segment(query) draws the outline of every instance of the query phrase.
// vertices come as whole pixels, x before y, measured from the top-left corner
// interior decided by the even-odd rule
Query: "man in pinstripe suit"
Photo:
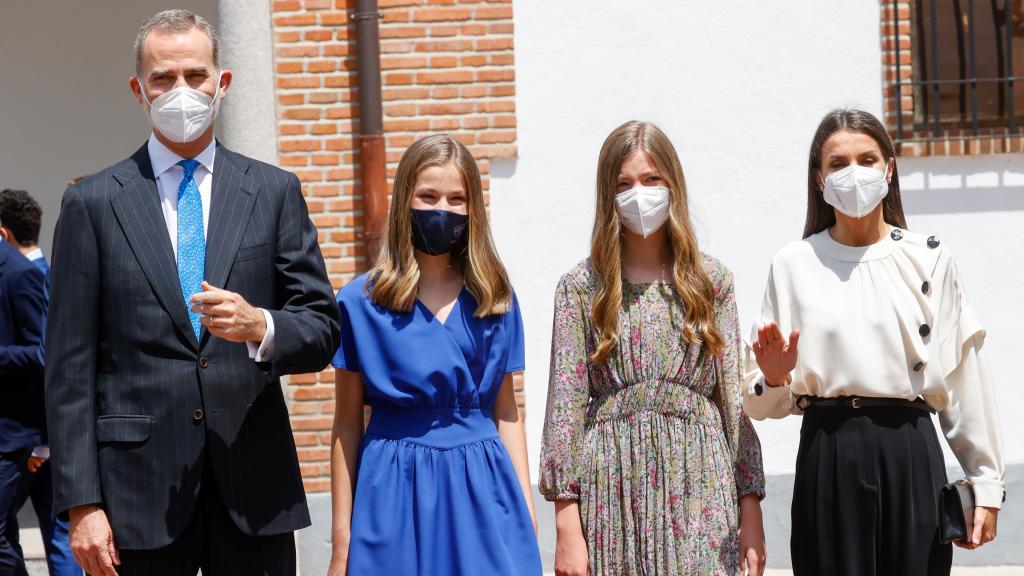
[[[310,523],[286,408],[279,381],[281,375],[322,370],[338,345],[337,311],[312,224],[295,175],[234,153],[213,139],[213,117],[231,82],[231,72],[220,68],[217,34],[203,18],[182,9],[159,13],[144,24],[136,41],[136,72],[130,87],[155,128],[148,142],[129,158],[78,182],[65,193],[55,234],[45,383],[56,512],[70,515],[72,551],[89,574],[255,574],[294,574],[295,565],[293,531]]]

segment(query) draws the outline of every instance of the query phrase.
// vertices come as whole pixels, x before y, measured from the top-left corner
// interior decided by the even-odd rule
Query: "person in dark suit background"
[[[43,386],[43,368],[41,363],[29,370],[22,370],[20,375],[6,373],[5,367],[0,367],[6,385],[0,388],[0,403],[7,407],[0,409],[0,443],[5,443],[8,434],[18,437],[11,417],[17,413],[30,419],[38,427],[39,441],[35,446],[22,445],[18,450],[20,466],[7,466],[8,471],[17,473],[17,481],[9,483],[0,480],[4,494],[0,495],[0,515],[4,515],[5,529],[16,543],[18,534],[17,513],[30,498],[37,517],[51,576],[68,576],[81,575],[83,570],[75,563],[69,544],[67,522],[52,517],[52,485],[44,415]],[[0,192],[0,236],[11,252],[15,251],[24,257],[42,273],[42,314],[38,307],[39,294],[32,294],[28,305],[22,304],[27,300],[10,298],[14,291],[0,290],[0,315],[8,319],[7,326],[21,313],[32,315],[33,321],[29,325],[42,327],[45,323],[49,267],[38,244],[42,213],[41,207],[27,191],[7,189]],[[18,284],[17,268],[25,268],[12,262],[3,276]],[[15,546],[19,552],[17,575],[27,574],[19,547]],[[0,544],[0,555],[9,549]],[[5,559],[0,564],[6,567],[10,561]],[[24,310],[15,310],[13,306],[24,306]],[[26,286],[37,287],[33,280]],[[6,574],[5,568],[0,568],[0,574]]]
[[[42,209],[38,202],[25,190],[5,189],[0,194],[0,236],[7,241],[34,264],[47,278],[48,283],[49,266],[38,244],[42,215]]]
[[[40,381],[43,367],[43,338],[46,312],[45,280],[43,274],[7,241],[0,239],[0,380],[3,399],[0,403],[0,576],[20,575],[26,570],[19,543],[15,501],[24,476],[28,474],[27,461],[33,448],[44,443],[45,418],[42,410]]]
[[[34,447],[43,443],[44,417],[38,397],[42,391],[38,384],[41,378],[43,362],[43,336],[46,311],[44,275],[6,241],[0,239],[0,377],[3,400],[0,404],[0,574],[5,576],[21,574],[25,570],[18,535],[16,496],[24,476],[28,473],[27,460]]]
[[[322,370],[339,345],[338,311],[297,176],[233,152],[213,139],[214,116],[231,83],[232,73],[220,66],[218,35],[205,19],[186,10],[167,10],[144,22],[135,42],[136,69],[129,86],[154,130],[146,143],[128,159],[82,179],[65,192],[55,232],[45,386],[53,471],[56,512],[70,515],[72,551],[89,574],[236,574],[295,574],[294,531],[311,523],[279,376]]]

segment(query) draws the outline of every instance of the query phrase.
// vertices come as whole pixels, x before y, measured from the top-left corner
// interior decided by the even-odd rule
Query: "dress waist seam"
[[[367,433],[364,437],[365,441],[379,440],[390,441],[429,449],[439,451],[448,451],[493,441],[501,439],[497,434],[489,437],[475,438],[464,443],[453,445],[441,445],[415,440],[417,439],[406,437],[391,437],[378,434]]]
[[[680,382],[659,379],[637,383],[592,400],[588,407],[585,419],[585,426],[590,427],[603,422],[619,420],[634,414],[649,412],[671,417],[675,417],[717,424],[720,418],[717,408],[711,400]]]
[[[497,437],[497,427],[490,413],[479,409],[452,410],[448,409],[434,409],[418,410],[413,408],[389,407],[377,406],[372,410],[369,423],[364,434],[365,438],[378,438],[388,440],[395,440],[437,449],[450,449],[479,442]]]

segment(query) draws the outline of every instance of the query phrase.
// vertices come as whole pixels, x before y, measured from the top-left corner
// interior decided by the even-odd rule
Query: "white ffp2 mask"
[[[192,142],[201,136],[212,124],[218,112],[220,103],[220,76],[218,76],[216,92],[212,98],[205,93],[187,86],[182,86],[166,92],[162,94],[151,102],[147,98],[144,86],[139,80],[143,97],[149,107],[148,116],[152,127],[169,140],[180,143]]]
[[[876,169],[853,164],[830,174],[824,179],[823,194],[824,201],[851,218],[860,218],[872,212],[884,198],[888,194],[889,184],[887,179],[888,165],[881,171]]]
[[[669,217],[669,190],[664,187],[655,187],[637,186],[624,192],[617,194],[615,198],[617,211],[623,224],[631,231],[646,238],[663,226]]]

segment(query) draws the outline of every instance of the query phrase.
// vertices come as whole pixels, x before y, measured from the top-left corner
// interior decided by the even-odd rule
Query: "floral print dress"
[[[711,357],[700,345],[683,342],[683,303],[670,283],[623,284],[619,342],[604,364],[596,365],[587,360],[596,349],[597,336],[591,322],[591,309],[599,281],[587,259],[563,276],[556,292],[549,390],[541,458],[540,490],[548,500],[578,500],[592,575],[731,575],[739,573],[738,498],[751,492],[763,497],[764,478],[759,440],[742,407],[739,358],[740,340],[732,274],[718,261],[704,254],[701,259],[716,291],[715,316],[726,345],[721,356]]]

